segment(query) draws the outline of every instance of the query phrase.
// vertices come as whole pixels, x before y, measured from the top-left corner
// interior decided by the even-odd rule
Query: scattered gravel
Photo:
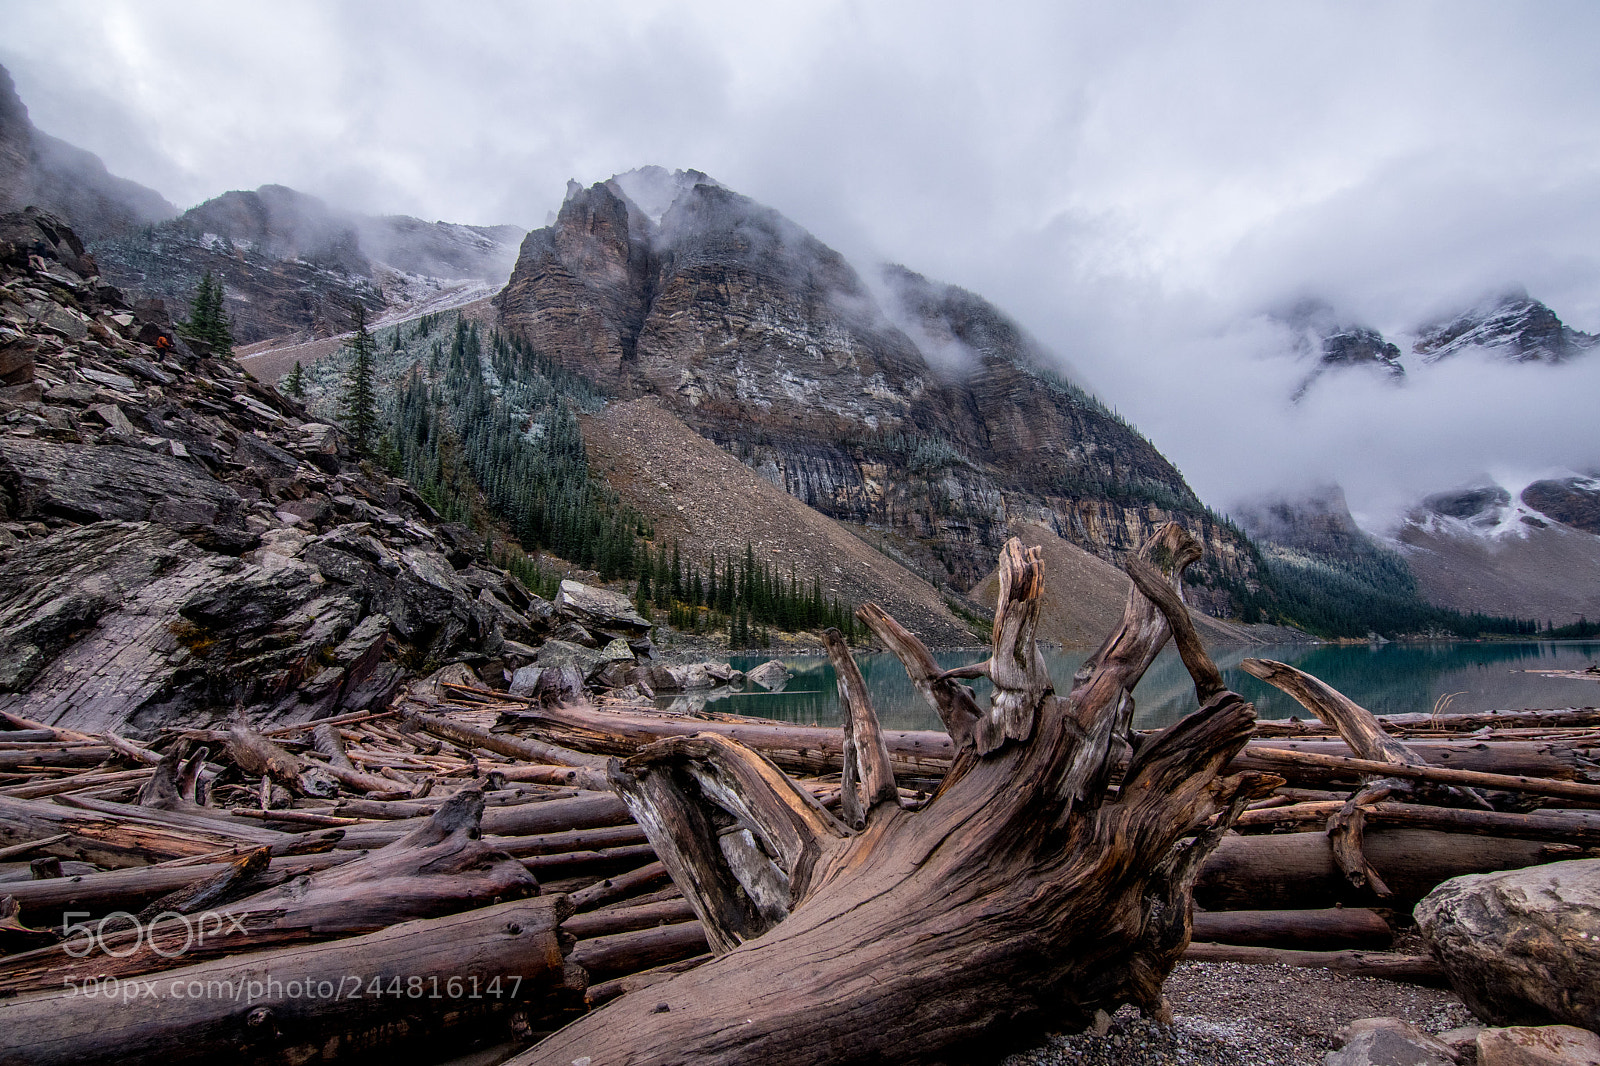
[[[1313,969],[1221,963],[1182,963],[1174,970],[1165,987],[1177,1023],[1169,1028],[1141,1018],[1133,1007],[1118,1012],[1104,1037],[1091,1032],[1052,1035],[1044,1045],[1006,1059],[1003,1066],[1175,1066],[1182,1063],[1215,1066],[1321,1066],[1340,1029],[1358,1017],[1396,1016],[1432,1034],[1474,1023],[1473,1016],[1452,992]]]

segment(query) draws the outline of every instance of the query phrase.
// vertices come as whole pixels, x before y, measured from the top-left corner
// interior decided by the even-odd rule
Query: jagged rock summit
[[[527,235],[509,283],[496,299],[500,323],[551,360],[623,397],[657,395],[679,418],[775,484],[831,518],[892,531],[897,557],[958,596],[983,579],[1016,518],[1042,521],[1073,542],[1107,558],[1133,546],[1170,515],[1181,514],[1207,540],[1214,583],[1195,586],[1196,597],[1209,611],[1229,610],[1223,584],[1254,579],[1244,538],[1212,519],[1176,470],[1147,440],[1055,370],[1057,361],[996,307],[970,293],[895,267],[871,285],[843,257],[779,213],[696,172],[645,168],[585,188],[573,182],[553,224]]]
[[[54,725],[96,731],[220,724],[241,713],[256,725],[297,721],[384,704],[407,676],[453,662],[477,663],[490,676],[529,661],[556,611],[483,559],[482,539],[468,529],[443,523],[408,486],[356,460],[339,430],[317,421],[229,359],[179,338],[158,301],[131,306],[100,278],[93,258],[59,218],[34,212],[0,216],[0,710]]]
[[[1391,383],[1400,384],[1406,379],[1400,347],[1384,338],[1378,330],[1349,320],[1325,301],[1307,298],[1298,302],[1284,314],[1277,316],[1294,332],[1296,353],[1313,358],[1312,367],[1291,395],[1294,402],[1302,400],[1316,380],[1329,371],[1358,367],[1370,368],[1381,372]]]
[[[1472,348],[1480,348],[1511,362],[1559,364],[1594,348],[1600,338],[1569,327],[1546,305],[1518,289],[1483,302],[1444,321],[1431,324],[1420,331],[1412,349],[1427,362],[1432,363]]]

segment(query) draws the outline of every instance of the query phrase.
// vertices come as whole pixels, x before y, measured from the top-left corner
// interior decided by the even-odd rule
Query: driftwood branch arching
[[[1163,1016],[1162,983],[1190,939],[1190,893],[1200,865],[1246,802],[1281,782],[1269,774],[1220,775],[1252,733],[1253,708],[1211,680],[1218,676],[1197,641],[1184,652],[1203,698],[1199,711],[1139,744],[1117,788],[1112,777],[1128,737],[1129,693],[1186,612],[1177,593],[1183,568],[1200,554],[1192,537],[1169,524],[1139,554],[1168,594],[1131,590],[1121,623],[1058,697],[1032,637],[1044,577],[1038,555],[1013,539],[1004,550],[992,656],[982,666],[939,674],[922,644],[870,604],[857,615],[896,652],[953,734],[958,758],[939,793],[919,810],[900,805],[869,702],[851,700],[845,791],[856,796],[842,821],[821,808],[764,757],[728,739],[704,734],[656,743],[612,769],[612,778],[703,923],[717,958],[696,969],[617,999],[514,1060],[518,1064],[771,1063],[940,1063],[1030,1036],[1046,1022],[1060,1028],[1129,1002]],[[957,679],[982,674],[996,683],[989,709],[980,708]]]

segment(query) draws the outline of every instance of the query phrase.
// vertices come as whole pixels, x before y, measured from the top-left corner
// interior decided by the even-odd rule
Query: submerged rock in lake
[[[769,691],[781,692],[793,675],[782,663],[776,660],[770,660],[747,672],[746,677],[752,682]]]

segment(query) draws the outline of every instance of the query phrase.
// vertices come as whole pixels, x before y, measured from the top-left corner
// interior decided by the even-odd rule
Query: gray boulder
[[[778,660],[771,660],[748,671],[745,676],[750,681],[769,691],[781,692],[793,675]]]
[[[568,579],[561,582],[555,604],[558,614],[592,630],[596,629],[611,632],[641,634],[649,632],[651,624],[636,612],[627,596],[587,585]]]
[[[1403,1020],[1391,1017],[1375,1017],[1356,1020],[1344,1028],[1339,1035],[1342,1045],[1338,1050],[1326,1053],[1325,1066],[1455,1066],[1458,1057],[1451,1047]]]
[[[512,675],[509,687],[510,694],[516,696],[531,696],[536,692],[539,680],[545,668],[538,666],[525,666],[516,670]]]
[[[587,676],[603,659],[600,651],[564,641],[551,639],[539,649],[536,665],[547,668],[552,668],[570,665],[576,668],[580,676]]]
[[[1415,907],[1418,927],[1456,991],[1476,1014],[1498,1025],[1534,1025],[1560,1023],[1600,1030],[1600,860],[1588,859],[1455,878],[1441,884]]]
[[[1477,1066],[1600,1066],[1600,1035],[1588,1030],[1565,1025],[1533,1027],[1513,1027],[1485,1029],[1477,1037]]]

